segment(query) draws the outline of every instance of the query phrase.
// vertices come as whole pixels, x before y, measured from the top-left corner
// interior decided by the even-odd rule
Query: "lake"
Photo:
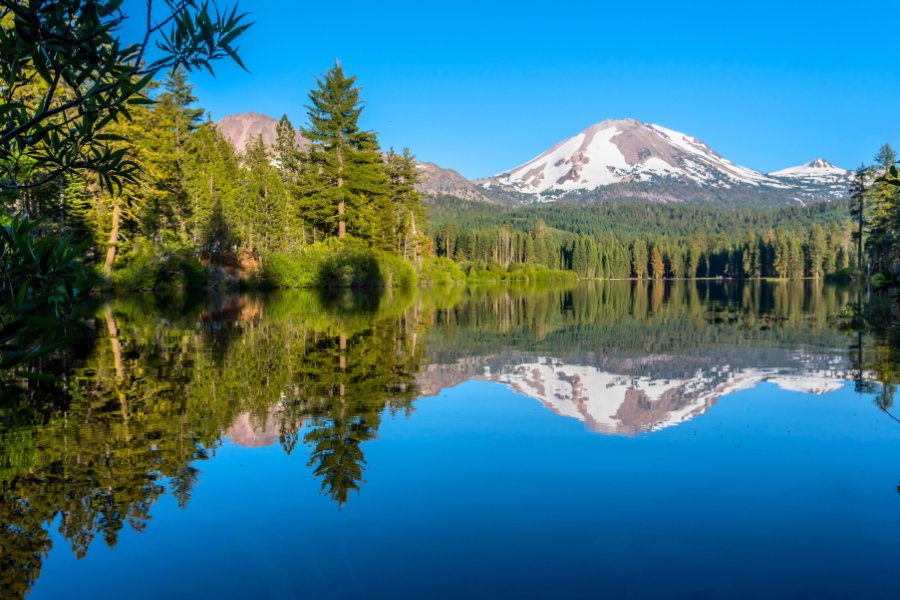
[[[302,292],[203,299],[167,308],[140,298],[122,298],[96,307],[84,338],[68,356],[64,392],[38,384],[3,402],[0,425],[0,597],[7,598],[546,598],[898,598],[900,589],[900,425],[893,415],[893,385],[879,381],[879,351],[841,324],[857,293],[822,283],[596,282],[570,287],[482,287],[374,294]]]

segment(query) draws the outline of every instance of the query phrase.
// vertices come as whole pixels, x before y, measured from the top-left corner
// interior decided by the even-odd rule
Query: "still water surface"
[[[575,289],[466,289],[375,298],[307,293],[222,298],[168,310],[131,298],[99,307],[92,323],[97,337],[77,349],[65,394],[35,391],[4,405],[0,425],[0,596],[4,598],[558,598],[563,596],[633,598],[900,598],[900,425],[891,415],[891,392],[868,370],[859,338],[838,328],[851,293],[824,285],[693,283],[638,285],[625,283],[583,284]]]

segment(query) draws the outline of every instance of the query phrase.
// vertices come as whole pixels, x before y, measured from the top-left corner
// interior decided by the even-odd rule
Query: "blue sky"
[[[419,158],[453,168],[470,177],[490,175],[523,163],[558,141],[606,118],[632,117],[694,135],[731,160],[766,172],[823,157],[848,169],[870,159],[885,140],[900,145],[900,73],[895,20],[887,2],[640,2],[430,2],[349,1],[323,3],[276,0],[241,1],[256,23],[239,44],[250,74],[224,63],[217,67],[217,79],[202,74],[192,78],[202,105],[217,119],[234,112],[256,111],[277,117],[286,113],[296,125],[304,121],[306,96],[316,77],[339,58],[347,71],[358,76],[366,103],[362,125],[378,132],[383,147],[409,147]],[[143,6],[138,0],[128,0],[126,6]]]

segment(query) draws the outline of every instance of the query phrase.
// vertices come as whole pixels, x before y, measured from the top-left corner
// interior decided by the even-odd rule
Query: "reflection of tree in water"
[[[449,364],[468,357],[522,351],[561,358],[578,353],[601,356],[696,355],[707,361],[711,358],[755,364],[774,348],[815,347],[828,352],[845,345],[845,335],[834,328],[834,319],[850,298],[846,290],[811,282],[798,282],[677,281],[671,282],[594,282],[569,291],[550,289],[518,294],[509,289],[497,294],[477,289],[456,305],[437,311],[436,326],[428,333],[428,363]],[[680,373],[654,373],[662,378]]]
[[[416,396],[415,376],[419,369],[421,353],[417,347],[418,321],[413,313],[382,321],[349,335],[343,332],[331,337],[315,337],[310,342],[310,349],[297,374],[294,397],[282,414],[282,444],[289,451],[297,440],[284,432],[297,431],[297,424],[308,420],[309,428],[302,439],[310,448],[310,463],[316,476],[321,478],[323,491],[340,504],[345,503],[351,491],[360,489],[365,462],[361,444],[375,437],[384,411],[409,411]]]
[[[415,395],[417,311],[397,302],[392,313],[354,311],[354,306],[340,305],[342,314],[336,318],[316,294],[299,294],[268,305],[264,319],[260,299],[231,299],[173,320],[141,303],[119,302],[101,309],[95,322],[100,335],[88,357],[82,358],[65,383],[64,397],[38,411],[47,393],[22,394],[13,405],[0,407],[0,597],[23,597],[39,577],[42,560],[53,546],[47,528],[57,520],[60,533],[80,559],[98,536],[113,547],[126,524],[139,532],[147,526],[154,503],[167,491],[185,508],[201,474],[196,462],[210,457],[239,413],[265,415],[277,407],[282,417],[284,448],[290,452],[304,423],[311,423],[305,439],[311,445],[316,476],[322,478],[324,491],[341,503],[359,487],[364,461],[360,444],[376,434],[383,409],[410,408]]]
[[[892,411],[897,387],[900,382],[900,330],[895,313],[898,309],[896,299],[885,295],[868,295],[864,298],[861,290],[856,296],[856,300],[846,311],[843,326],[854,335],[849,350],[856,391],[861,394],[874,394],[876,406],[896,420],[900,420]]]
[[[39,576],[41,561],[52,545],[46,528],[58,518],[59,533],[68,541],[77,557],[82,558],[98,535],[112,547],[126,524],[138,531],[145,529],[153,503],[169,488],[181,506],[185,506],[198,476],[193,461],[204,459],[216,442],[214,413],[219,407],[208,407],[204,412],[183,393],[195,366],[191,344],[182,346],[172,323],[163,319],[156,320],[138,306],[121,303],[114,312],[111,307],[102,308],[96,321],[103,336],[67,380],[58,408],[29,423],[20,417],[46,398],[46,392],[22,396],[4,411],[4,421],[15,426],[0,431],[0,522],[4,531],[0,538],[3,598],[21,597]]]

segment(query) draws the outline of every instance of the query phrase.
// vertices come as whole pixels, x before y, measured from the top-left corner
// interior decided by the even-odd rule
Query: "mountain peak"
[[[608,119],[593,125],[522,165],[483,181],[487,187],[496,186],[523,194],[563,194],[576,191],[591,191],[608,185],[645,183],[662,178],[677,180],[683,184],[727,188],[742,184],[754,186],[765,185],[784,187],[779,182],[759,172],[743,167],[725,159],[696,138],[657,125],[645,124],[631,117],[619,120]]]
[[[810,168],[825,169],[833,169],[837,167],[823,158],[817,158],[812,161],[806,164],[805,166]]]
[[[644,124],[633,118],[614,119],[610,118],[594,124],[587,128],[587,130],[597,130],[612,127],[624,128],[637,126],[641,126]]]
[[[277,136],[276,131],[278,120],[270,116],[253,112],[246,112],[229,115],[216,122],[216,127],[223,136],[230,141],[237,151],[243,152],[247,145],[258,137],[262,137],[264,144],[270,148],[275,145]],[[303,149],[308,146],[308,142],[297,131],[297,142],[298,148]]]
[[[850,177],[851,172],[836,166],[823,158],[816,158],[816,159],[798,166],[792,167],[769,173],[770,176],[781,178],[806,180],[845,179]]]

